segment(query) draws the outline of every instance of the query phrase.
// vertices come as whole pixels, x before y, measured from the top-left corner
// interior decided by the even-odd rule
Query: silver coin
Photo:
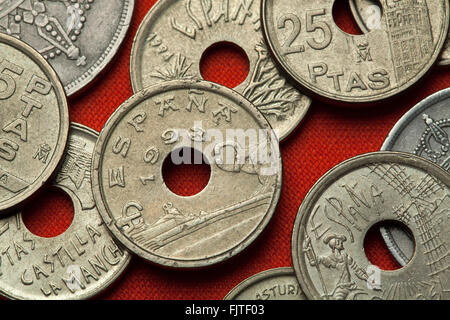
[[[225,260],[240,252],[256,239],[271,219],[279,200],[281,185],[281,163],[278,142],[265,118],[253,105],[233,90],[205,81],[172,81],[150,87],[136,94],[115,111],[102,130],[96,148],[92,171],[94,197],[104,220],[114,235],[131,251],[147,260],[166,266],[184,268],[208,266]],[[189,163],[191,158],[183,159],[178,151],[184,148],[192,148],[202,153],[211,170],[209,184],[199,193],[190,197],[181,197],[170,191],[163,181],[162,165],[169,156],[176,163]]]
[[[127,32],[132,16],[134,5],[134,0],[59,0],[53,1],[31,0],[0,0],[0,32],[14,36],[30,45],[48,60],[60,78],[68,96],[72,95],[88,85],[106,66],[112,59],[117,52]]]
[[[401,151],[411,153],[425,158],[439,165],[450,173],[450,87],[430,96],[422,101],[405,114],[397,123],[391,131],[385,141],[381,149],[384,150]],[[414,253],[414,242],[411,238],[408,233],[403,232],[400,228],[393,226],[381,228],[382,235],[395,258],[402,266],[406,265]]]
[[[69,113],[64,90],[57,76],[51,67],[37,52],[27,45],[12,37],[0,34],[0,160],[0,212],[3,213],[20,205],[37,191],[49,178],[54,172],[63,155],[67,139],[69,127]]]
[[[445,43],[449,24],[449,4],[447,0],[429,0],[419,1],[401,0],[397,1],[385,0],[381,2],[384,13],[380,28],[361,35],[351,35],[341,30],[334,21],[332,10],[335,0],[262,0],[262,20],[264,32],[269,47],[277,61],[305,92],[316,97],[330,102],[351,104],[372,103],[387,99],[404,92],[419,81],[435,63]]]
[[[23,222],[21,213],[0,219],[0,228],[2,235],[0,242],[2,257],[0,271],[0,293],[8,298],[17,299],[85,299],[97,294],[107,288],[122,272],[128,264],[130,257],[129,253],[114,241],[98,213],[92,194],[90,172],[91,160],[98,133],[88,128],[78,124],[72,124],[70,130],[69,141],[61,167],[53,181],[53,185],[67,193],[73,201],[74,209],[74,217],[70,226],[64,233],[53,238],[43,238],[35,235],[28,230]]]
[[[450,262],[448,252],[450,230],[448,204],[450,197],[450,176],[438,166],[424,159],[411,154],[394,152],[378,152],[359,156],[341,163],[322,177],[309,192],[299,209],[295,222],[292,240],[292,249],[294,268],[300,284],[309,299],[332,299],[345,300],[370,299],[450,299]],[[365,254],[364,249],[365,235],[371,227],[381,221],[394,221],[401,222],[409,228],[416,241],[416,247],[414,255],[410,262],[402,268],[394,271],[384,271],[371,264]]]
[[[369,32],[370,30],[379,29],[381,25],[381,21],[383,13],[378,0],[350,0],[350,7],[357,23],[361,29],[365,32]],[[450,66],[450,33],[449,33],[445,44],[437,63],[438,66]]]
[[[260,22],[260,7],[258,1],[227,0],[223,1],[201,0],[159,0],[151,9],[141,24],[133,44],[130,67],[132,84],[135,92],[163,81],[181,79],[202,79],[200,71],[200,62],[205,51],[216,43],[225,42],[233,43],[244,50],[249,60],[249,73],[246,79],[234,89],[256,105],[273,127],[280,140],[284,139],[297,127],[309,108],[311,100],[289,84],[276,67],[264,43]]]
[[[278,268],[264,271],[250,277],[240,283],[227,294],[224,298],[224,300],[307,300],[298,282],[293,268],[285,268]]]

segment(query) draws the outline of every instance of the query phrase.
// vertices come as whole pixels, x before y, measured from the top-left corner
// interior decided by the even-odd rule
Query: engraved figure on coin
[[[47,60],[52,59],[63,54],[70,60],[75,60],[77,66],[82,66],[86,65],[86,57],[82,55],[79,47],[76,43],[85,23],[87,18],[87,14],[95,0],[77,0],[73,1],[65,0],[50,0],[50,2],[59,2],[66,7],[66,17],[63,17],[58,17],[49,12],[45,1],[35,0],[0,0],[0,31],[14,36],[21,39],[22,30],[24,25],[35,26],[37,35],[42,39],[42,45],[38,49],[39,53],[43,55]],[[61,20],[66,18],[66,22]]]
[[[384,16],[386,20],[387,30],[395,73],[399,87],[417,74],[421,69],[427,57],[432,53],[433,41],[432,28],[427,3],[426,1],[406,0],[386,0],[387,4]]]
[[[450,171],[450,141],[449,137],[450,125],[450,119],[443,119],[436,121],[428,115],[424,113],[423,118],[427,127],[421,137],[418,145],[414,151],[414,154],[420,156],[424,157],[443,167],[445,170]]]
[[[320,269],[320,265],[330,270],[336,270],[337,276],[336,275],[337,281],[333,290],[329,293],[322,279],[322,281],[322,285],[326,299],[347,300],[353,300],[359,295],[367,295],[356,283],[353,279],[351,271],[352,271],[356,277],[362,280],[367,281],[369,277],[364,269],[358,265],[349,254],[345,252],[344,244],[347,240],[346,236],[333,233],[331,233],[323,239],[323,243],[331,248],[331,254],[324,256],[317,256],[314,252],[311,241],[307,233],[303,245],[303,251],[307,258],[310,265],[316,267],[321,279],[322,277]]]

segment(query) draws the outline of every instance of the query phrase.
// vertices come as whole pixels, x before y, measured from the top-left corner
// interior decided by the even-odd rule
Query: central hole
[[[344,1],[340,0],[335,0],[333,5],[333,9],[332,14],[333,14],[333,18],[337,26],[343,31],[349,34],[354,35],[362,35],[363,33],[356,22],[354,17],[350,9],[349,0]]]
[[[49,238],[55,237],[65,232],[70,226],[73,220],[74,214],[73,202],[67,194],[59,188],[52,187],[44,191],[22,210],[22,219],[27,229],[35,235],[42,237]]]
[[[204,52],[200,62],[200,71],[203,79],[209,81],[223,85],[229,88],[234,88],[241,84],[247,78],[249,71],[249,60],[245,52],[241,47],[229,42],[221,42],[213,45]]]
[[[177,149],[167,156],[163,164],[162,173],[163,179],[167,187],[174,193],[180,196],[186,197],[195,195],[201,192],[207,185],[210,179],[211,172],[211,168],[202,153],[192,148],[184,148],[180,149]]]
[[[410,229],[404,224],[397,221],[383,221],[371,227],[367,233],[364,240],[364,250],[369,261],[374,265],[378,266],[380,269],[389,271],[401,269],[402,267],[391,253],[384,240],[379,229],[384,228],[388,230],[399,232],[403,234],[402,238],[403,240],[410,239],[410,246],[414,247],[411,254],[411,252],[404,251],[404,253],[413,255],[415,248],[414,238]],[[402,240],[403,244],[400,243],[397,245],[405,247],[405,242]]]

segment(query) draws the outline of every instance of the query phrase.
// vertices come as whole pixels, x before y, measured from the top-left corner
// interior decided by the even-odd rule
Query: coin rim
[[[415,120],[425,110],[446,99],[450,99],[450,88],[446,88],[429,96],[417,104],[400,118],[387,136],[381,148],[381,151],[394,151],[393,147],[397,139],[400,135],[407,128],[411,121]],[[409,260],[408,258],[396,243],[388,227],[381,227],[380,230],[383,238],[389,250],[400,265],[404,266],[408,264]]]
[[[152,28],[150,24],[159,10],[164,10],[165,1],[174,1],[172,0],[159,0],[152,6],[142,21],[133,40],[130,58],[130,79],[133,93],[141,91],[144,87],[142,81],[142,72],[143,60],[140,56],[145,45],[145,40],[148,35],[147,29]],[[277,61],[271,54],[270,58],[272,62],[285,82],[301,95],[299,102],[305,102],[305,108],[294,121],[291,122],[291,126],[287,126],[285,130],[280,130],[279,136],[277,135],[280,142],[286,141],[300,125],[307,115],[311,107],[313,100],[302,92],[281,69],[277,67]],[[261,29],[261,38],[264,42],[265,38],[263,30]],[[244,81],[245,81],[251,76],[250,72]],[[232,43],[242,48],[239,43]],[[270,54],[270,48],[267,46],[268,53]],[[267,120],[272,125],[272,121]],[[201,80],[208,81],[203,79],[198,79]],[[156,83],[151,85],[152,86],[158,83]]]
[[[117,27],[116,31],[109,42],[108,46],[92,66],[86,71],[64,86],[64,88],[68,97],[72,97],[87,87],[101,75],[103,70],[109,65],[120,49],[129,29],[133,15],[135,4],[135,0],[121,0],[125,4]]]
[[[161,83],[147,88],[135,94],[115,110],[102,129],[95,148],[91,170],[93,195],[103,220],[113,235],[130,251],[146,260],[162,266],[174,268],[197,268],[209,266],[222,262],[236,255],[251,245],[265,229],[276,211],[280,198],[282,183],[282,161],[280,152],[278,142],[274,142],[279,151],[279,170],[277,174],[277,183],[273,187],[273,195],[271,199],[271,203],[258,226],[243,240],[230,249],[224,252],[205,259],[185,260],[168,258],[157,255],[145,250],[124,236],[121,231],[117,228],[111,215],[109,214],[101,185],[102,178],[100,175],[103,156],[107,144],[115,128],[117,122],[121,120],[135,107],[141,103],[157,94],[168,91],[188,88],[212,92],[233,101],[251,115],[255,118],[255,123],[259,123],[260,127],[272,130],[271,126],[265,118],[256,108],[256,107],[238,93],[228,88],[215,83],[202,80],[175,80]]]
[[[124,253],[123,261],[119,269],[111,275],[111,277],[100,286],[98,285],[98,281],[96,282],[97,286],[90,291],[86,293],[87,290],[82,291],[83,293],[77,296],[75,292],[73,299],[66,299],[69,300],[81,300],[88,299],[102,293],[123,274],[124,271],[128,266],[131,260],[131,255],[125,248],[121,248]],[[78,131],[91,136],[96,140],[97,140],[99,133],[93,129],[86,126],[78,123],[72,122],[70,125],[70,129],[69,134],[73,130],[78,130]],[[35,297],[26,297],[26,295],[21,295],[10,292],[3,291],[0,286],[0,296],[10,299],[15,300],[22,300],[35,299]],[[25,229],[36,237],[46,239],[48,240],[48,238],[38,236],[33,234],[26,226],[23,222],[22,222]],[[105,230],[110,238],[114,240],[113,236],[109,232],[105,225]],[[20,215],[22,220],[22,211],[15,214]],[[57,236],[50,239],[55,239],[61,235]],[[66,234],[67,230],[61,234]],[[114,266],[110,269],[113,269],[117,266]],[[41,300],[45,300],[44,296]],[[69,229],[72,225],[72,222],[69,227]],[[99,213],[99,217],[101,217]],[[62,299],[58,298],[60,300]]]
[[[318,99],[335,104],[343,103],[351,105],[355,105],[365,103],[375,103],[384,101],[395,96],[406,92],[413,87],[424,78],[427,73],[431,71],[446,41],[447,33],[449,29],[449,19],[450,13],[449,2],[446,0],[442,0],[444,7],[444,30],[441,30],[440,38],[436,45],[433,53],[428,62],[416,76],[405,84],[396,88],[392,88],[382,94],[374,95],[367,97],[345,97],[330,93],[323,90],[310,84],[301,77],[297,75],[295,71],[283,60],[269,34],[274,34],[273,30],[269,27],[268,16],[268,2],[272,2],[272,0],[261,0],[261,18],[264,37],[272,55],[278,64],[305,93]]]
[[[361,15],[360,15],[355,3],[355,0],[350,0],[349,2],[350,8],[357,24],[361,30],[365,33],[371,32],[370,31],[364,23],[364,20]],[[439,57],[438,57],[436,65],[440,67],[446,67],[450,66],[450,59],[444,59],[441,53]]]
[[[55,172],[63,156],[67,142],[69,129],[70,125],[68,105],[64,89],[57,74],[51,66],[35,49],[23,42],[11,36],[0,33],[0,42],[21,52],[29,59],[38,66],[43,73],[47,76],[53,87],[58,104],[58,108],[60,113],[60,128],[56,145],[51,161],[33,183],[28,186],[26,190],[4,202],[0,202],[0,216],[5,213],[15,210],[39,191],[39,190],[52,176]]]
[[[280,267],[278,268],[268,269],[253,275],[249,277],[242,281],[233,288],[222,300],[235,300],[236,297],[249,288],[255,284],[265,280],[271,278],[282,276],[293,276],[296,280],[296,275],[293,267]],[[299,290],[302,290],[301,286]]]
[[[330,185],[349,173],[368,164],[375,163],[393,162],[398,164],[412,167],[418,170],[422,170],[436,177],[450,188],[450,176],[442,168],[427,160],[411,154],[402,152],[394,152],[379,151],[356,156],[339,164],[330,170],[318,180],[307,194],[300,207],[296,216],[291,241],[291,250],[294,268],[296,275],[301,287],[308,298],[309,299],[319,300],[323,299],[308,276],[308,270],[305,263],[304,255],[300,253],[299,239],[302,234],[300,227],[306,227],[310,214],[317,201]],[[300,261],[299,255],[303,257]],[[391,271],[395,272],[400,270]]]

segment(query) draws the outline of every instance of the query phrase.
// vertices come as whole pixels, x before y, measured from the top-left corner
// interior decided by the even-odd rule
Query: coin
[[[0,293],[8,298],[17,299],[85,299],[99,293],[108,287],[122,272],[128,264],[130,257],[129,253],[114,241],[98,213],[92,194],[90,173],[91,159],[98,133],[88,128],[78,124],[72,124],[70,129],[69,140],[62,164],[52,184],[70,196],[74,206],[74,218],[69,228],[63,233],[53,238],[45,238],[37,236],[30,232],[24,224],[20,213],[7,217],[0,220],[2,236],[0,242],[2,257],[2,262],[0,268]]]
[[[135,92],[163,81],[181,79],[202,79],[200,71],[200,62],[205,51],[215,44],[223,42],[232,43],[243,49],[249,60],[249,73],[245,80],[234,89],[256,105],[268,120],[281,141],[285,138],[297,127],[309,108],[311,100],[293,87],[277,69],[264,41],[260,23],[260,9],[258,1],[229,0],[225,1],[199,0],[160,0],[152,8],[143,21],[138,31],[132,48],[130,68],[132,85]]]
[[[275,1],[263,0],[262,5],[263,28],[268,44],[276,59],[288,73],[307,92],[330,102],[354,104],[359,103],[373,103],[401,93],[419,81],[435,62],[446,40],[449,23],[449,2],[444,0],[411,1],[407,0],[396,1],[386,0],[382,2],[384,12],[380,28],[361,35],[351,35],[341,30],[334,21],[332,11],[334,0],[283,0]]]
[[[378,152],[359,156],[341,163],[322,177],[309,192],[299,209],[295,222],[292,239],[292,249],[294,268],[298,279],[307,297],[311,299],[338,299],[343,300],[370,299],[449,299],[450,286],[448,250],[450,230],[448,210],[448,202],[450,198],[450,176],[438,166],[422,158],[407,153],[387,152]],[[364,252],[364,243],[365,235],[371,227],[381,221],[394,221],[402,223],[410,229],[416,241],[416,248],[412,260],[403,268],[393,271],[381,270],[370,263]]]
[[[378,1],[376,0],[350,0],[350,7],[357,23],[361,29],[365,32],[378,28],[380,28],[381,24],[382,15],[383,13]],[[450,33],[449,33],[444,47],[437,64],[439,66],[446,66],[450,65]]]
[[[250,277],[240,283],[225,296],[224,300],[306,300],[306,297],[301,289],[299,285],[293,268],[289,268],[278,268],[264,271]]]
[[[88,85],[106,66],[113,59],[126,35],[132,16],[134,5],[134,0],[82,0],[60,1],[24,0],[0,0],[0,32],[11,35],[29,44],[48,60],[60,78],[68,96],[72,95]]]
[[[281,184],[281,163],[278,142],[265,118],[253,105],[233,90],[209,82],[208,81],[180,81],[166,82],[146,89],[136,94],[116,110],[102,130],[96,148],[92,173],[94,197],[104,220],[114,235],[130,250],[145,259],[164,266],[183,268],[192,268],[210,265],[223,261],[239,253],[257,238],[272,217],[279,200]],[[192,197],[181,197],[169,190],[164,181],[162,166],[166,158],[171,158],[175,164],[190,163],[190,157],[184,158],[191,151],[181,154],[180,149],[200,151],[211,169],[210,179],[205,189]]]
[[[422,101],[405,114],[397,123],[391,131],[385,141],[381,149],[384,150],[401,151],[411,153],[425,158],[439,165],[450,173],[450,88],[447,88],[430,96]],[[381,228],[382,235],[388,245],[389,249],[399,263],[403,266],[407,264],[414,253],[414,240],[399,228],[394,226]]]
[[[15,208],[32,195],[49,179],[63,155],[69,128],[69,117],[67,103],[64,91],[57,76],[45,60],[29,46],[12,37],[0,34],[0,153],[0,213]]]

